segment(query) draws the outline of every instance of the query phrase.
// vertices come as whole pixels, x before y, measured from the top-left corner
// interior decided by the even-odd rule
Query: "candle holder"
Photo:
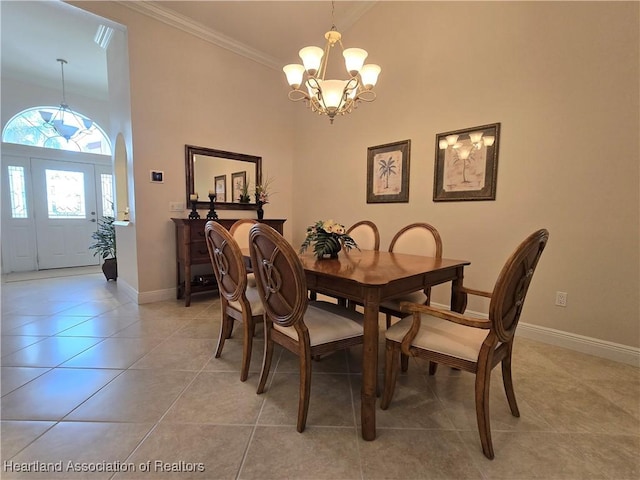
[[[200,219],[200,216],[198,212],[197,211],[197,197],[195,200],[191,200],[192,208],[192,209],[188,217],[190,219]]]
[[[218,219],[218,215],[215,211],[215,203],[216,195],[211,193],[208,195],[210,202],[209,207],[209,211],[206,216],[207,220],[216,220]]]

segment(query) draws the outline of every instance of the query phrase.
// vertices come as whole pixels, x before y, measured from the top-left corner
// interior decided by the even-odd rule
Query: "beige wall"
[[[305,225],[330,216],[346,225],[362,219],[374,220],[381,228],[381,247],[387,248],[392,234],[408,222],[428,221],[442,232],[445,257],[470,259],[465,282],[472,287],[490,289],[507,256],[527,234],[543,226],[550,230],[550,240],[532,285],[521,321],[629,346],[639,347],[639,136],[638,3],[544,2],[537,3],[501,2],[475,3],[383,2],[372,9],[343,38],[345,45],[366,47],[371,61],[382,65],[377,100],[330,124],[327,119],[298,111],[294,197],[307,199],[294,205],[295,243],[302,242]],[[500,121],[501,131],[496,201],[436,203],[432,202],[435,134]],[[411,138],[410,202],[406,204],[366,204],[366,159],[368,147]],[[555,307],[555,291],[568,292],[568,308]],[[435,301],[446,302],[446,290],[439,289]],[[469,307],[486,313],[486,304],[473,303]]]
[[[446,257],[469,259],[467,285],[490,289],[506,257],[529,232],[544,226],[552,233],[529,294],[523,322],[635,347],[640,346],[639,315],[639,184],[638,3],[380,2],[344,36],[345,45],[367,47],[371,61],[382,65],[377,102],[363,105],[350,116],[337,119],[334,125],[286,99],[286,88],[280,74],[118,5],[78,1],[81,7],[126,25],[129,33],[138,262],[141,293],[171,289],[174,281],[174,236],[167,203],[184,199],[184,143],[263,156],[263,169],[276,179],[276,194],[266,209],[269,217],[287,218],[285,236],[300,244],[306,225],[329,216],[347,225],[366,217],[381,227],[382,248],[386,248],[393,233],[408,222],[429,221],[441,231]],[[495,122],[502,123],[496,201],[434,203],[432,199],[435,134]],[[366,205],[366,147],[411,138],[410,203]],[[165,183],[159,186],[148,182],[149,169],[165,170]],[[568,308],[554,307],[555,291],[568,291]],[[438,289],[435,301],[446,302],[446,290]],[[486,311],[486,304],[471,304],[473,310]]]
[[[185,202],[185,170],[184,147],[189,144],[254,155],[263,156],[263,171],[275,178],[274,189],[279,191],[265,208],[267,217],[292,219],[291,195],[293,152],[293,129],[292,106],[273,93],[283,86],[278,72],[234,54],[120,5],[107,2],[72,2],[77,6],[125,25],[128,29],[131,87],[131,109],[133,140],[133,161],[135,180],[135,225],[137,241],[139,285],[132,285],[141,295],[153,298],[154,291],[160,296],[175,287],[175,232],[170,217],[186,217],[188,212],[169,212],[169,202]],[[217,212],[222,218],[255,217],[255,211],[234,211],[222,210]],[[151,169],[164,171],[164,184],[153,184],[148,181]],[[290,235],[291,221],[285,223],[285,234]]]

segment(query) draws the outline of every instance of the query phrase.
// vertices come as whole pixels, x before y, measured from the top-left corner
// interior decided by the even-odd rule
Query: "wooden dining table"
[[[469,265],[470,261],[430,257],[380,251],[353,250],[340,252],[337,259],[317,259],[311,252],[299,255],[305,271],[308,289],[320,293],[357,302],[364,306],[364,335],[362,365],[361,414],[362,437],[366,440],[374,440],[376,436],[376,400],[378,365],[379,307],[382,302],[406,294],[422,290],[426,287],[451,282],[451,309],[462,313],[466,305],[466,295],[461,290],[465,265]]]

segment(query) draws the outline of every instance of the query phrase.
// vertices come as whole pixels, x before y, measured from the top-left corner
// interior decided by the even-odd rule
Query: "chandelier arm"
[[[329,41],[328,40],[325,46],[324,53],[324,54],[322,59],[320,68],[316,76],[315,77],[322,79],[320,80],[325,80],[325,75],[327,70],[329,55],[330,55],[331,45]]]
[[[365,90],[360,92],[354,97],[354,101],[372,102],[376,99],[376,95],[374,91],[372,90]]]
[[[298,89],[294,90],[290,90],[288,94],[288,98],[293,101],[309,100],[311,98],[310,97],[305,91]]]

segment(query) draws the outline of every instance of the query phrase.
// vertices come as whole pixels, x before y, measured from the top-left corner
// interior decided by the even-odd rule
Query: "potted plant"
[[[115,235],[114,217],[109,216],[105,216],[98,220],[98,226],[97,231],[92,234],[92,238],[96,241],[88,248],[94,250],[94,256],[99,255],[103,259],[102,270],[107,280],[117,280],[116,238]]]

